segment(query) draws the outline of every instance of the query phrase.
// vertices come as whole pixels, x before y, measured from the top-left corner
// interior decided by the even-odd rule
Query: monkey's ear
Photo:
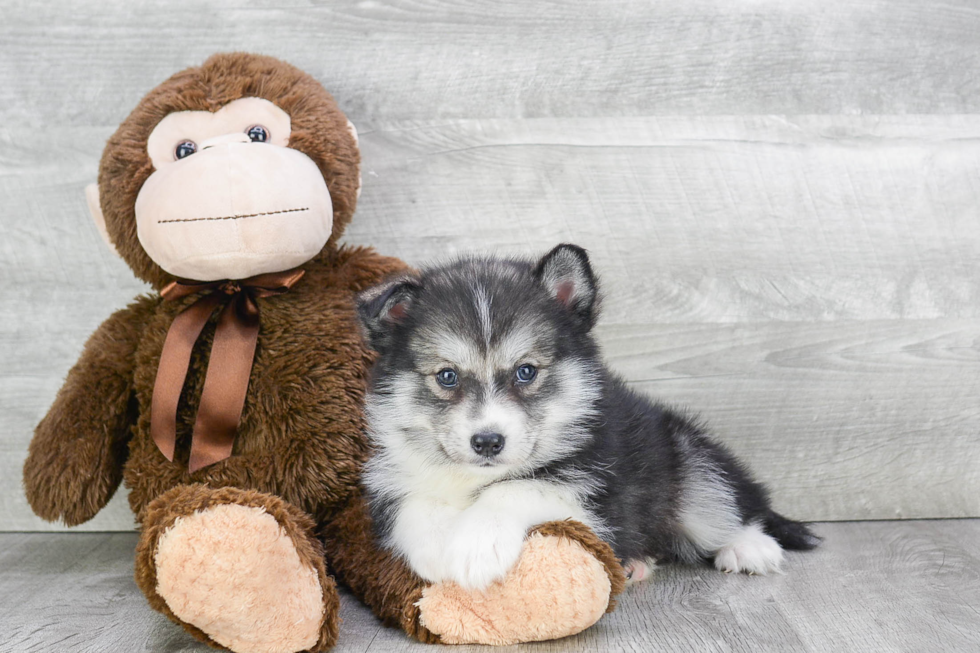
[[[394,327],[405,321],[421,287],[421,280],[416,275],[399,275],[364,291],[357,296],[358,315],[370,345],[375,350],[383,353],[390,343]]]
[[[85,187],[85,194],[88,207],[91,215],[101,236],[112,252],[118,256],[119,255],[108,234],[103,213],[101,209],[98,184],[92,183]]]
[[[353,138],[356,146],[359,146],[359,139],[357,130],[354,124],[348,119],[347,122],[347,127]],[[358,169],[358,180],[356,192],[356,196],[359,200],[361,194],[362,186],[362,177],[360,173],[360,169]]]
[[[588,328],[593,327],[598,311],[598,283],[589,261],[586,251],[582,248],[572,244],[560,244],[543,257],[535,267],[534,274],[553,298],[560,304],[575,315]]]

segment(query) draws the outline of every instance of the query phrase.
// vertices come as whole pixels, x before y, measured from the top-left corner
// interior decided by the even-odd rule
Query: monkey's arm
[[[136,408],[133,393],[134,356],[145,322],[158,300],[144,297],[109,317],[89,338],[78,361],[70,371],[52,406],[35,430],[24,467],[24,485],[27,498],[35,514],[49,521],[61,520],[70,527],[91,519],[109,501],[120,483]]]

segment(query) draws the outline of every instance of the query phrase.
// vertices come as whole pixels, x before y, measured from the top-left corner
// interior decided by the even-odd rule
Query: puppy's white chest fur
[[[602,526],[584,507],[573,488],[544,481],[522,480],[495,480],[453,466],[416,466],[403,459],[397,469],[388,468],[385,477],[389,492],[400,496],[386,544],[404,557],[416,573],[430,582],[454,581],[466,589],[481,589],[504,577],[518,560],[527,531],[539,524],[555,520],[576,519],[600,531]],[[379,485],[381,466],[373,460],[365,476],[369,485]],[[400,491],[394,491],[390,484],[400,485]]]

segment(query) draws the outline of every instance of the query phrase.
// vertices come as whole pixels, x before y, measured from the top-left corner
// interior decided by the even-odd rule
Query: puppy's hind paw
[[[724,572],[743,572],[752,575],[765,575],[769,573],[781,573],[780,569],[783,557],[782,549],[776,540],[764,533],[758,524],[749,524],[741,529],[730,542],[715,552],[714,564],[717,569]]]
[[[631,585],[648,579],[656,568],[656,561],[652,558],[647,558],[643,559],[630,559],[623,568],[626,574],[626,584]]]

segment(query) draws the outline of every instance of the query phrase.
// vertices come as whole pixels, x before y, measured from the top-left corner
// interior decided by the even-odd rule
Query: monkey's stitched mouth
[[[157,221],[158,224],[173,223],[180,223],[202,221],[209,221],[232,220],[289,213],[309,211],[309,207],[296,208],[274,211],[263,212],[230,216],[192,218],[161,220]]]

